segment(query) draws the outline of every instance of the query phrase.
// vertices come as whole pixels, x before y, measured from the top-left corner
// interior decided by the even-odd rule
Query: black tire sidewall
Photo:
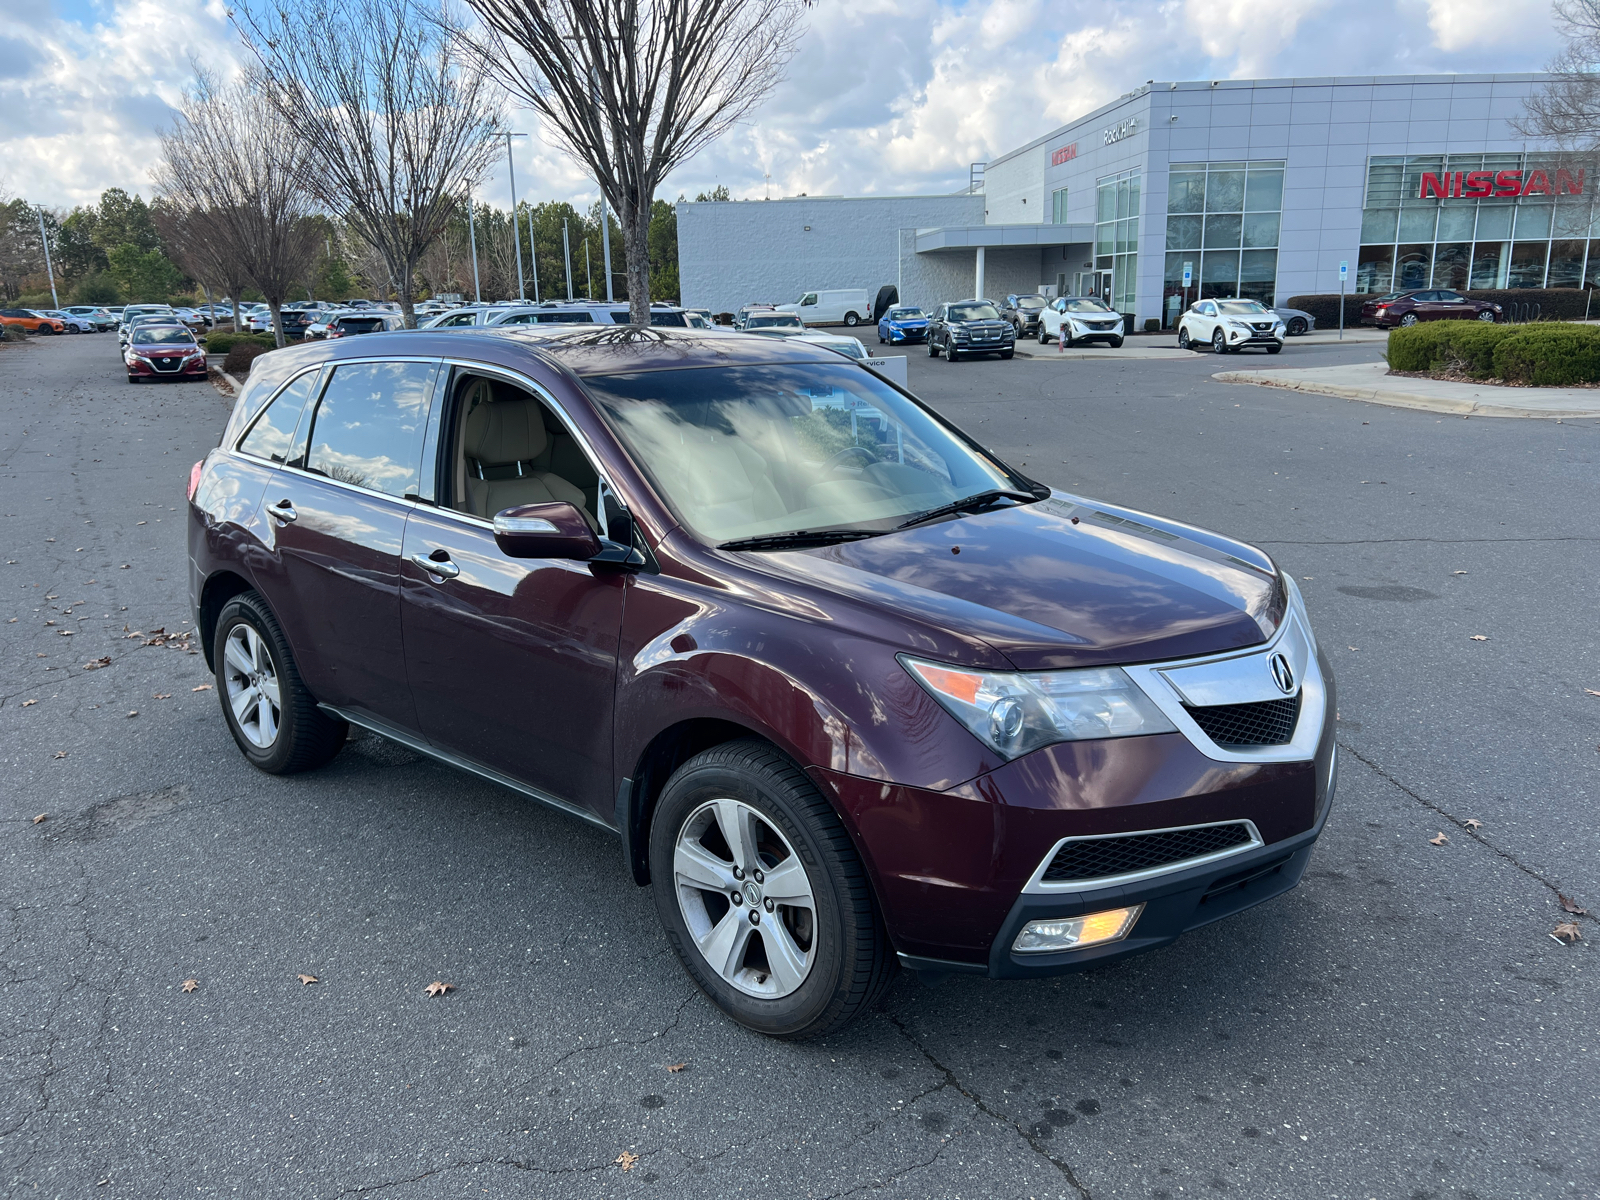
[[[774,1036],[804,1036],[826,1017],[831,1003],[844,985],[845,944],[844,888],[828,865],[829,857],[805,808],[796,804],[788,781],[742,767],[714,751],[685,765],[666,785],[652,820],[650,844],[651,878],[658,914],[669,940],[696,983],[732,1018],[751,1030]],[[815,960],[803,984],[790,996],[770,1000],[750,996],[726,983],[701,956],[681,913],[674,880],[673,855],[678,834],[687,818],[704,802],[714,799],[735,799],[755,809],[784,835],[807,871],[816,903]]]

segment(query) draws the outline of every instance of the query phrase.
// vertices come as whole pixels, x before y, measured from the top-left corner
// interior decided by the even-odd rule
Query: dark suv
[[[1455,291],[1440,289],[1395,292],[1366,302],[1361,309],[1361,323],[1383,327],[1410,326],[1426,320],[1479,320],[1487,322],[1499,321],[1503,311],[1500,306],[1487,301],[1467,299]]]
[[[992,301],[981,299],[968,299],[939,305],[929,320],[927,327],[927,338],[930,357],[937,357],[942,350],[949,364],[977,354],[997,353],[1002,359],[1012,359],[1015,350],[1016,330],[1010,321],[1004,319]]]
[[[1018,338],[1036,333],[1039,327],[1040,315],[1049,302],[1047,298],[1041,294],[1032,294],[1020,295],[1014,294],[1007,296],[999,311],[1001,316],[1012,323]]]
[[[274,774],[315,767],[339,752],[353,723],[619,835],[623,869],[652,891],[667,940],[705,993],[743,1025],[781,1037],[825,1033],[868,1008],[896,967],[1012,978],[1074,971],[1152,948],[1296,885],[1334,794],[1333,685],[1294,583],[1256,548],[1193,527],[1057,491],[1026,477],[882,377],[820,346],[713,330],[531,327],[305,343],[257,357],[219,446],[193,468],[188,489],[190,593],[225,721],[249,761]]]

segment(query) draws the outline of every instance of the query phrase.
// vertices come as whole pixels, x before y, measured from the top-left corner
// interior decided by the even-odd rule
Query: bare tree
[[[777,82],[795,50],[808,0],[466,0],[484,28],[465,33],[482,69],[528,103],[546,120],[564,149],[587,166],[620,219],[626,250],[630,316],[633,324],[649,324],[648,230],[655,190],[665,177],[759,104]]]
[[[159,197],[152,209],[152,217],[163,241],[177,266],[192,278],[199,281],[207,296],[207,304],[214,304],[209,285],[220,284],[226,293],[232,308],[231,328],[239,332],[239,315],[246,276],[234,246],[226,219],[208,210],[183,208]]]
[[[307,181],[318,197],[381,255],[396,287],[407,327],[416,326],[413,304],[418,262],[445,228],[457,201],[483,179],[496,153],[493,138],[501,123],[500,103],[489,81],[478,71],[462,70],[461,49],[449,28],[410,0],[328,0],[310,4],[277,0],[260,15],[241,6],[233,17],[259,61],[259,74],[275,111],[309,150]]]
[[[1553,7],[1556,28],[1566,45],[1546,67],[1555,78],[1527,100],[1525,116],[1511,120],[1512,127],[1523,136],[1550,140],[1565,150],[1588,150],[1600,145],[1600,0],[1555,0]]]
[[[221,244],[219,248],[263,295],[271,312],[277,345],[284,345],[281,309],[284,299],[311,264],[320,240],[312,214],[315,202],[305,186],[306,164],[300,141],[259,117],[261,97],[246,86],[224,86],[209,72],[200,71],[195,88],[184,97],[176,125],[162,136],[163,161],[156,174],[157,192],[170,206],[204,221]]]

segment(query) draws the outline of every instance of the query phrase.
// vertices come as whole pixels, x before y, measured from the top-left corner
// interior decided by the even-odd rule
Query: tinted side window
[[[421,447],[435,364],[411,362],[345,364],[337,367],[318,407],[310,440],[306,469],[341,482],[396,496],[417,489]]]
[[[273,399],[237,448],[243,453],[280,464],[288,460],[293,436],[304,406],[320,374],[320,369],[314,369],[298,377]]]

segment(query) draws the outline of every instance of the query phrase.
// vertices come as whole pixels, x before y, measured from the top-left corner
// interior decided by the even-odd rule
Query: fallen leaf
[[[107,655],[83,665],[83,670],[95,670],[110,666],[113,660],[108,656]]]
[[[1446,845],[1450,839],[1441,831],[1433,838],[1428,839],[1431,844],[1438,846]]]
[[[119,569],[130,569],[130,564],[125,563],[120,565]]]
[[[1481,642],[1485,642],[1490,639],[1485,635],[1470,635],[1470,640]]]
[[[436,980],[425,988],[426,995],[433,997],[442,995],[451,990],[455,990],[455,985]]]
[[[639,1156],[624,1150],[614,1161],[614,1163],[620,1164],[624,1172],[631,1170],[639,1160]]]
[[[171,698],[171,694],[156,693],[153,694],[153,698],[160,700]]]
[[[1557,925],[1551,934],[1552,937],[1569,945],[1574,944],[1577,940],[1581,940],[1581,932],[1576,922],[1564,922]]]
[[[71,630],[63,629],[57,631],[60,636],[73,636],[75,631]]]
[[[192,978],[184,980],[181,989],[184,993],[191,993],[199,989],[198,981]]]
[[[127,717],[130,718],[136,717],[138,714],[138,710],[131,710],[127,713]]]
[[[30,699],[22,702],[21,707],[27,707],[32,706],[38,703],[38,699]]]
[[[48,815],[47,813],[40,813],[32,820],[32,824],[36,825],[43,822],[47,819]],[[1577,910],[1581,912],[1583,910]]]
[[[1458,570],[1451,572],[1455,575],[1464,575],[1468,573],[1467,571],[1463,570]]]
[[[1584,690],[1585,694],[1595,697],[1600,697],[1600,690],[1585,688]]]
[[[1358,648],[1352,645],[1347,648],[1353,652],[1357,652]]]
[[[142,520],[136,523],[138,525],[143,525],[147,524],[147,521]]]
[[[55,753],[54,758],[57,759],[63,759],[67,757],[67,752],[63,750]]]
[[[683,1071],[688,1065],[687,1061],[674,1064],[668,1064],[667,1070],[672,1073],[677,1073]]]
[[[1576,901],[1564,895],[1558,893],[1558,900],[1563,910],[1571,914],[1578,915],[1585,915],[1587,910],[1579,905]]]
[[[1468,830],[1475,830],[1482,827],[1483,822],[1477,819],[1468,818],[1463,823]]]
[[[213,689],[213,684],[202,684],[191,689],[192,692],[199,692]]]
[[[309,974],[298,974],[297,977],[302,984],[306,986],[320,982],[316,976]]]

